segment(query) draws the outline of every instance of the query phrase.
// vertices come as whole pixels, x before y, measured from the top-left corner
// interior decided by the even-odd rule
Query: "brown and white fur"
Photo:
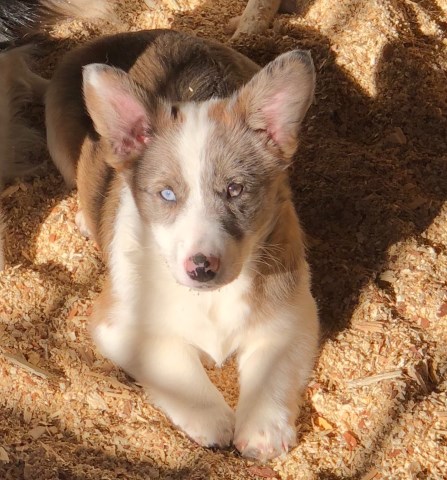
[[[23,113],[24,106],[32,102],[42,102],[48,81],[43,79],[30,70],[28,62],[34,46],[23,46],[0,53],[0,192],[2,191],[4,183],[17,176],[28,174],[35,170],[35,166],[28,160],[39,145],[43,146],[43,140],[37,131],[25,121]],[[4,226],[2,216],[0,212],[0,271],[4,266],[3,237]]]
[[[58,68],[49,87],[46,104],[48,144],[53,159],[69,185],[77,184],[82,213],[77,220],[97,240],[107,260],[109,276],[94,312],[93,337],[104,354],[146,386],[152,401],[195,441],[204,446],[225,446],[233,442],[243,455],[264,460],[279,455],[295,442],[295,422],[300,398],[316,357],[319,327],[316,306],[312,295],[301,230],[291,198],[287,170],[297,147],[299,126],[314,96],[314,69],[309,53],[296,50],[282,55],[261,70],[250,60],[225,46],[171,31],[147,31],[102,38],[69,54]],[[220,365],[233,353],[237,356],[240,378],[240,397],[235,413],[208,377],[200,361],[205,357]],[[201,258],[194,273],[196,255]]]
[[[115,21],[113,10],[113,2],[105,0],[0,0],[0,42],[12,42],[23,41],[24,38],[29,38],[30,35],[43,33],[46,28],[62,19],[67,17],[91,20],[100,20]]]
[[[31,103],[42,103],[48,81],[31,71],[28,65],[32,55],[37,48],[32,45],[25,45],[0,52],[0,194],[5,183],[13,178],[34,172],[36,168],[29,160],[44,143],[40,134],[26,121],[23,111],[24,107]],[[113,20],[113,12],[109,2],[105,0],[0,0],[0,42],[4,42],[8,46],[24,40],[31,34],[42,32],[46,26],[66,17]],[[4,269],[4,221],[0,210],[0,270]]]

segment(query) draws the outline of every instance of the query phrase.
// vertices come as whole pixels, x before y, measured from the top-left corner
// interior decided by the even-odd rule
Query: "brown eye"
[[[242,184],[234,183],[230,183],[227,188],[227,196],[230,197],[237,197],[241,194],[243,190],[243,186]]]

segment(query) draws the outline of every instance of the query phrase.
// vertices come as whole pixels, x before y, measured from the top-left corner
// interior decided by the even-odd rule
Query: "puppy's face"
[[[198,289],[216,289],[236,279],[252,253],[254,247],[271,229],[274,223],[275,204],[285,177],[285,170],[296,148],[298,127],[311,101],[314,86],[313,67],[309,56],[302,53],[292,52],[280,57],[255,76],[250,82],[228,99],[177,105],[157,104],[149,113],[138,98],[138,93],[123,73],[109,72],[109,67],[88,66],[84,72],[86,102],[98,133],[109,140],[119,169],[124,169],[141,215],[176,280],[187,287]],[[132,104],[121,114],[133,117],[130,126],[125,118],[114,122],[117,111],[110,112],[110,102],[103,108],[98,108],[99,103],[97,92],[105,92],[104,85],[111,81],[116,85],[124,84],[131,87]],[[116,131],[112,135],[108,126],[111,118]],[[91,86],[103,86],[95,91],[93,96]],[[124,96],[120,89],[121,111]]]
[[[239,274],[254,245],[265,232],[272,219],[273,206],[284,166],[273,150],[267,148],[260,135],[247,128],[245,124],[232,110],[228,102],[214,101],[201,104],[189,104],[177,107],[176,118],[164,123],[164,127],[156,135],[143,156],[135,162],[133,177],[134,191],[138,206],[176,280],[186,286],[199,289],[214,289],[233,281]]]

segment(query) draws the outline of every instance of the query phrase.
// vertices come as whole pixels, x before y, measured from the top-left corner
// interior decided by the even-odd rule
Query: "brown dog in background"
[[[26,119],[25,110],[31,103],[42,103],[48,81],[33,73],[29,66],[32,56],[40,50],[36,45],[25,45],[14,48],[14,44],[20,44],[33,39],[33,35],[42,31],[47,26],[65,17],[98,18],[109,19],[111,14],[109,3],[105,0],[0,0],[0,41],[5,49],[0,51],[0,194],[5,183],[17,177],[36,172],[36,165],[30,160],[37,147],[44,144],[43,139],[36,129],[32,127]],[[0,271],[4,266],[4,220],[0,209]]]

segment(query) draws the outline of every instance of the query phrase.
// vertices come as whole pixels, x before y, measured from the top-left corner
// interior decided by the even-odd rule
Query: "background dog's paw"
[[[173,416],[171,420],[178,426],[192,439],[202,446],[209,447],[215,446],[220,447],[225,447],[229,445],[233,439],[235,420],[235,414],[229,406],[224,403],[201,408],[188,409],[180,416]]]
[[[82,210],[78,210],[78,211],[75,218],[75,222],[80,232],[84,237],[89,238],[91,237],[91,233],[88,227]]]
[[[257,416],[251,416],[246,419],[240,418],[240,422],[237,420],[234,444],[241,454],[245,457],[256,459],[262,461],[266,461],[287,452],[289,448],[296,444],[296,432],[295,427],[286,422],[281,418],[269,417],[258,414]]]

